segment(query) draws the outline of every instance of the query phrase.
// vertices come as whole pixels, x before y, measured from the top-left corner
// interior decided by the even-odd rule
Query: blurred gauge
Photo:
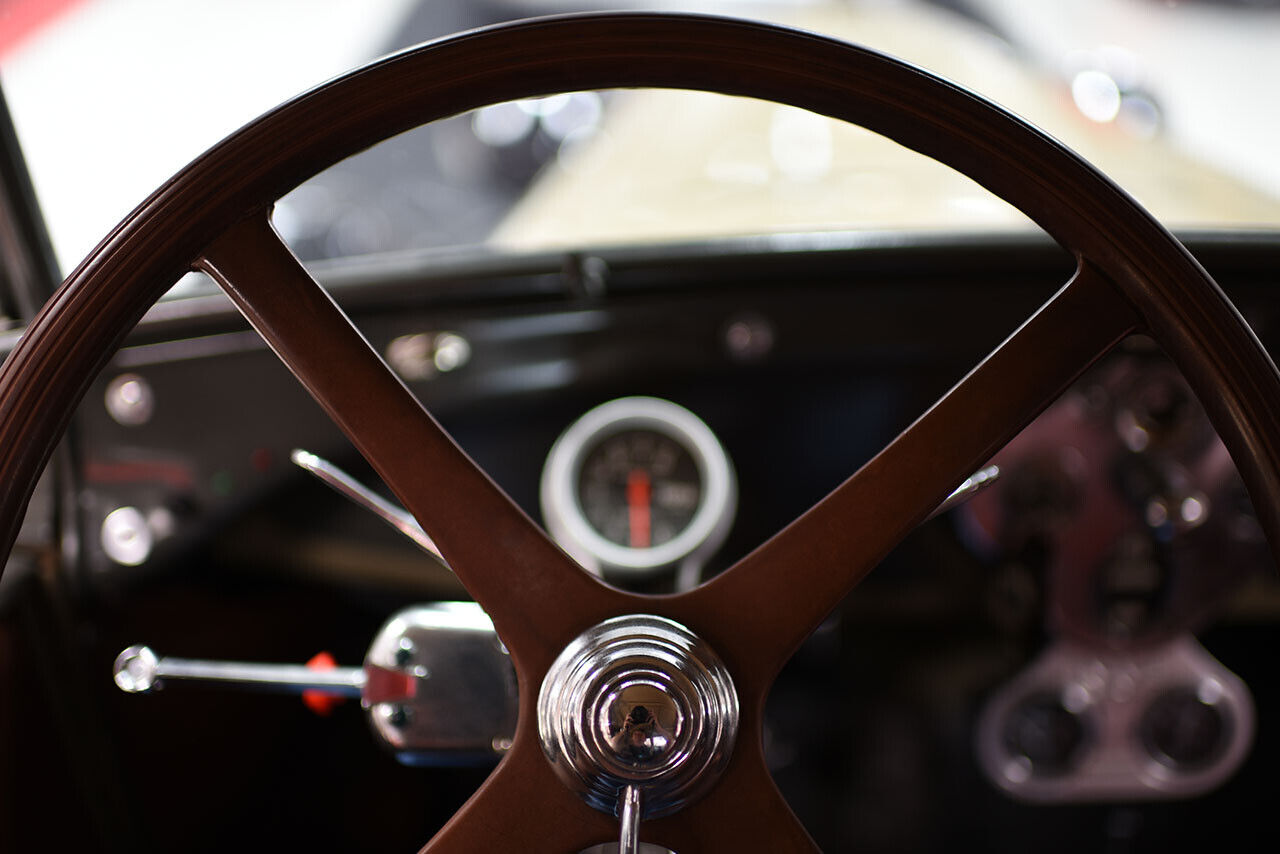
[[[566,430],[551,449],[541,477],[541,505],[547,529],[561,546],[592,572],[639,575],[681,567],[683,575],[697,572],[726,536],[736,507],[736,482],[727,454],[708,426],[689,411],[669,401],[650,397],[629,397],[608,402],[586,413]]]

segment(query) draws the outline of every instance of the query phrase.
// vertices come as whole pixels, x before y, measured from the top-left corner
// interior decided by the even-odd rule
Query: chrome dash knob
[[[738,699],[729,673],[711,647],[677,622],[651,615],[630,615],[607,620],[591,628],[570,643],[553,664],[543,682],[538,701],[538,720],[543,749],[561,779],[594,807],[610,814],[618,814],[621,795],[629,789],[641,791],[643,819],[670,814],[704,793],[720,774],[731,754],[738,723]]]

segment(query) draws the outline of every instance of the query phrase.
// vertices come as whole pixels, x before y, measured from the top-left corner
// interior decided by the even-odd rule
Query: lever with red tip
[[[320,653],[304,665],[199,660],[157,656],[148,646],[131,646],[120,653],[115,662],[114,681],[120,689],[129,693],[150,693],[171,681],[201,681],[261,690],[301,694],[309,709],[326,715],[345,698],[358,697],[375,730],[405,764],[471,764],[478,760],[493,759],[509,747],[515,724],[517,700],[515,676],[506,651],[486,614],[473,602],[446,602],[409,608],[393,616],[377,634],[362,667],[339,667],[330,653]]]

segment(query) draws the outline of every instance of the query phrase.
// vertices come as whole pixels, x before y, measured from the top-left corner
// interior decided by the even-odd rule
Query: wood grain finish
[[[941,501],[1067,388],[1085,369],[1137,326],[1137,315],[1105,278],[1086,265],[1038,312],[903,433],[838,488],[776,536],[721,575],[672,604],[675,612],[690,626],[700,625],[706,613],[735,614],[730,634],[706,634],[732,669],[741,691],[767,690],[777,671],[837,602]]]
[[[147,306],[192,264],[210,272],[415,514],[487,610],[513,653],[520,683],[521,713],[514,747],[483,788],[425,850],[443,852],[502,850],[570,852],[611,837],[614,824],[556,783],[539,750],[532,706],[548,662],[571,636],[608,615],[642,610],[678,619],[716,646],[739,686],[743,728],[724,779],[708,796],[675,816],[643,825],[642,836],[689,854],[714,850],[812,851],[815,847],[778,795],[765,769],[760,743],[763,704],[775,672],[803,637],[942,496],[1026,423],[1094,359],[1132,328],[1148,331],[1164,346],[1188,377],[1241,468],[1274,549],[1280,538],[1280,380],[1271,361],[1222,293],[1186,251],[1127,195],[1065,148],[986,101],[897,60],[818,36],[746,22],[691,16],[621,14],[546,19],[466,34],[384,59],[304,94],[245,127],[189,166],[132,213],[68,278],[0,371],[0,539],[7,550],[38,475],[88,385]],[[274,200],[311,174],[379,140],[426,121],[495,102],[562,91],[628,86],[692,88],[771,99],[856,122],[959,169],[1023,210],[1080,259],[1074,280],[936,406],[813,510],[713,582],[684,596],[653,599],[620,593],[580,574],[444,434],[271,232],[265,214]]]
[[[220,283],[250,322],[367,459],[434,540],[454,572],[489,615],[522,670],[541,673],[582,628],[627,608],[626,597],[581,571],[472,461],[446,434],[279,239],[262,210],[241,221],[206,249],[197,265]],[[574,602],[572,609],[552,607],[559,602]]]

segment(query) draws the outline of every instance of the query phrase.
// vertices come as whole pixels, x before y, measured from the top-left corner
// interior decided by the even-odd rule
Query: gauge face
[[[655,547],[673,540],[691,524],[698,508],[702,491],[702,480],[695,459],[688,449],[673,437],[653,429],[629,429],[603,438],[584,454],[576,488],[585,518],[598,533],[610,542],[636,549]]]
[[[554,539],[588,569],[645,572],[702,561],[724,540],[736,506],[736,484],[726,452],[707,425],[687,410],[668,401],[649,397],[615,399],[588,412],[566,430],[552,449],[543,472],[541,493],[544,519]]]

